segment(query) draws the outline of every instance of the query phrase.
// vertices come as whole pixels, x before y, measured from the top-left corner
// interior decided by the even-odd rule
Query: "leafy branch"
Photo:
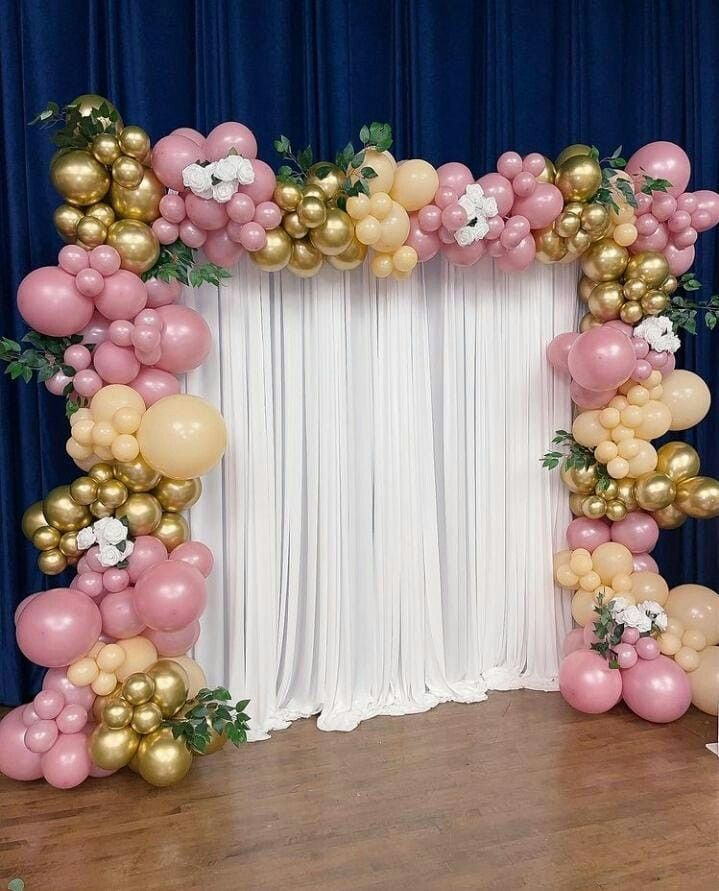
[[[551,470],[556,469],[562,461],[564,470],[585,470],[595,465],[598,479],[595,492],[600,495],[610,483],[610,478],[605,465],[598,463],[595,458],[592,450],[577,443],[570,431],[558,430],[552,441],[559,449],[547,451],[541,459],[542,467]]]
[[[336,165],[347,172],[349,177],[355,176],[355,182],[348,178],[343,190],[343,195],[337,203],[344,209],[346,199],[359,194],[369,194],[369,180],[376,178],[377,174],[373,168],[366,164],[366,151],[371,150],[378,152],[388,151],[393,142],[392,129],[389,123],[374,122],[362,126],[359,136],[362,147],[356,151],[352,142],[348,142],[342,151],[336,155]]]
[[[45,129],[62,125],[60,129],[52,135],[52,141],[59,148],[86,148],[96,136],[107,133],[118,136],[121,126],[121,121],[118,111],[106,102],[101,103],[99,107],[90,109],[88,114],[82,114],[78,105],[71,104],[61,107],[55,102],[51,101],[28,125],[38,125]]]
[[[240,700],[233,705],[229,704],[232,698],[228,690],[222,687],[212,689],[204,688],[200,690],[192,707],[182,715],[163,722],[163,726],[171,727],[174,739],[183,738],[188,748],[193,751],[204,752],[211,738],[212,731],[220,735],[225,735],[233,745],[238,746],[247,741],[247,732],[250,719],[245,710],[250,700]]]
[[[675,333],[681,330],[693,335],[697,334],[697,313],[703,313],[705,326],[708,330],[713,331],[719,322],[719,295],[712,295],[707,302],[701,303],[690,299],[685,295],[699,290],[702,286],[701,282],[696,278],[694,273],[690,271],[681,276],[679,280],[679,287],[685,294],[675,293],[672,297],[668,307],[662,314],[670,319]]]
[[[620,643],[625,625],[616,623],[611,610],[613,601],[605,602],[603,593],[598,593],[594,610],[598,614],[598,618],[594,625],[594,631],[598,641],[592,644],[591,648],[609,660],[609,667],[613,669],[619,669],[615,648]]]
[[[314,160],[313,151],[310,145],[301,150],[295,155],[290,140],[283,134],[273,142],[274,149],[281,157],[285,163],[278,169],[277,178],[279,182],[293,182],[301,186],[305,183],[309,169],[312,165]]]
[[[626,167],[626,160],[622,156],[622,146],[620,146],[608,157],[600,159],[598,150],[593,145],[590,155],[599,163],[602,171],[602,179],[600,188],[590,201],[611,207],[615,212],[619,212],[620,208],[617,202],[617,193],[621,196],[626,203],[635,208],[638,206],[631,184],[622,176],[617,176],[618,172]]]
[[[176,280],[186,286],[197,287],[204,283],[219,286],[223,280],[230,277],[230,272],[214,263],[197,264],[195,251],[184,244],[180,239],[169,245],[162,246],[158,260],[154,266],[142,275],[144,281],[154,278],[167,282]]]

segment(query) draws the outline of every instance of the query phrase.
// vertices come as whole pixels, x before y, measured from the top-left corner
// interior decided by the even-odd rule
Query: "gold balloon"
[[[150,701],[155,691],[155,682],[146,672],[137,672],[128,676],[123,683],[122,688],[122,695],[132,706],[138,706]]]
[[[141,738],[137,751],[137,768],[140,774],[148,783],[160,787],[169,786],[181,781],[187,774],[191,768],[193,756],[182,739],[175,739],[170,728],[162,728]]]
[[[88,476],[99,483],[113,478],[114,474],[112,465],[104,462],[97,462],[88,472]]]
[[[107,727],[111,729],[121,729],[127,726],[131,721],[133,714],[133,709],[131,704],[123,698],[116,698],[108,701],[102,710],[102,723]]]
[[[646,294],[648,289],[646,283],[640,279],[627,279],[623,286],[623,293],[627,300],[632,300],[639,301]]]
[[[152,267],[157,261],[160,251],[160,246],[156,235],[147,224],[139,220],[126,219],[115,222],[109,228],[106,243],[115,248],[121,256],[121,267],[140,276]]]
[[[327,212],[325,221],[310,231],[310,239],[313,245],[320,250],[322,254],[328,256],[340,254],[350,246],[354,236],[354,227],[351,219],[346,212],[338,208],[330,208]]]
[[[566,255],[567,249],[565,241],[557,234],[552,227],[548,227],[537,231],[534,234],[536,249],[536,258],[541,262],[546,264],[559,261]]]
[[[659,288],[663,283],[670,272],[667,259],[663,254],[653,251],[643,251],[632,256],[626,266],[626,278],[631,279],[640,278],[650,288]]]
[[[202,484],[200,478],[177,480],[163,477],[153,491],[153,495],[158,499],[164,511],[177,512],[189,509],[197,502],[202,492]]]
[[[97,135],[93,140],[91,147],[91,151],[96,160],[100,163],[106,166],[111,166],[116,159],[122,154],[117,138],[111,133],[103,133]]]
[[[686,515],[675,503],[657,511],[652,514],[660,529],[667,530],[679,528],[687,519]]]
[[[554,222],[553,227],[557,234],[563,237],[571,237],[579,231],[580,225],[580,217],[575,214],[569,213],[565,209]]]
[[[251,260],[267,272],[279,271],[287,265],[291,257],[293,241],[283,228],[279,227],[266,232],[267,241],[264,248],[249,254]]]
[[[159,728],[163,720],[163,716],[159,706],[152,702],[148,702],[135,707],[131,722],[132,727],[138,734],[145,735],[154,732]]]
[[[71,558],[79,557],[82,553],[77,544],[77,532],[67,532],[62,535],[59,546],[60,550],[66,557]]]
[[[579,329],[581,333],[583,333],[591,328],[599,326],[603,324],[600,320],[596,319],[589,311],[581,318]]]
[[[631,478],[627,477],[617,481],[617,498],[623,502],[628,512],[637,511],[638,505],[635,497],[634,488],[634,482]]]
[[[100,500],[95,500],[90,506],[89,508],[93,516],[98,519],[110,517],[114,515],[115,509],[104,505]]]
[[[69,242],[74,240],[76,236],[77,225],[84,216],[83,211],[78,208],[68,204],[61,204],[55,210],[53,216],[53,222],[56,229],[63,239]]]
[[[298,218],[301,224],[310,229],[315,228],[325,222],[327,215],[327,208],[324,199],[324,195],[320,197],[305,194],[297,208]]]
[[[334,164],[330,164],[326,162],[319,162],[308,169],[306,181],[308,185],[314,185],[319,187],[328,201],[336,199],[347,179],[346,173]],[[323,171],[323,176],[318,176],[318,171]]]
[[[578,284],[578,297],[585,302],[587,302],[592,291],[598,283],[594,281],[586,276],[582,276]]]
[[[180,513],[174,512],[166,512],[162,514],[160,522],[157,527],[153,530],[152,535],[162,541],[169,553],[181,544],[189,540],[190,534],[189,526],[185,518]]]
[[[58,152],[51,161],[50,172],[53,186],[70,205],[80,206],[94,204],[104,197],[110,187],[110,177],[106,169],[88,151],[77,149]]]
[[[593,158],[588,155],[581,155],[577,154],[563,160],[557,167],[555,183],[566,200],[575,201],[585,201],[595,194],[601,185],[602,175],[599,163]]]
[[[182,666],[170,659],[161,659],[148,669],[147,673],[155,683],[155,689],[151,700],[160,707],[163,717],[169,718],[182,708],[188,697],[189,680],[187,674]]]
[[[120,218],[133,219],[147,223],[151,223],[160,217],[159,202],[166,193],[166,189],[150,168],[143,168],[143,176],[138,185],[132,188],[125,187],[115,180],[112,185],[110,192],[110,200],[115,211]]]
[[[284,230],[294,239],[300,239],[307,235],[309,229],[300,222],[298,214],[295,210],[284,215],[281,224]]]
[[[581,214],[581,223],[583,228],[590,232],[594,232],[605,228],[609,222],[609,215],[605,206],[598,203],[592,203],[583,207]]]
[[[76,230],[76,239],[82,245],[88,248],[93,248],[105,243],[108,229],[106,225],[98,218],[85,215],[78,223]]]
[[[719,516],[719,480],[709,477],[700,476],[685,480],[677,485],[676,506],[689,517],[707,519]]]
[[[98,219],[105,227],[109,227],[115,220],[115,213],[111,205],[101,202],[87,208],[86,213],[86,217],[92,217]]]
[[[96,697],[92,707],[92,712],[93,718],[96,723],[102,723],[102,716],[105,705],[111,701],[115,701],[122,698],[121,694],[122,690],[122,685],[118,683],[113,691],[106,696],[100,695]]]
[[[567,248],[570,253],[576,255],[584,253],[590,245],[592,240],[591,236],[583,230],[580,230],[567,241]]]
[[[124,154],[139,161],[145,157],[150,149],[150,139],[147,133],[141,127],[134,125],[130,125],[123,128],[118,138],[119,146]]]
[[[91,112],[98,109],[104,104],[107,108],[109,113],[116,112],[116,122],[111,121],[109,117],[102,116],[98,118],[99,122],[104,126],[105,130],[111,130],[118,133],[123,127],[123,123],[114,104],[104,97],[98,94],[82,94],[68,104],[78,109],[81,116],[86,117],[90,116]]]
[[[50,575],[56,575],[62,572],[67,568],[68,562],[66,556],[58,549],[50,549],[52,550],[43,551],[38,555],[37,562],[38,568],[43,574]]]
[[[583,516],[582,504],[586,496],[576,493],[571,493],[569,497],[569,506],[571,511],[574,516]]]
[[[128,497],[128,489],[119,479],[113,479],[99,483],[97,491],[97,498],[106,506],[110,508],[116,508],[124,504]]]
[[[668,297],[663,291],[655,289],[647,292],[640,300],[640,304],[645,314],[655,316],[664,311],[668,304]]]
[[[162,479],[161,474],[149,466],[140,455],[133,462],[119,462],[114,465],[114,476],[132,492],[148,492],[157,486]]]
[[[627,514],[627,509],[622,500],[614,499],[606,502],[605,516],[612,522],[617,522],[623,519]]]
[[[672,441],[661,446],[657,451],[657,471],[665,474],[677,484],[692,477],[696,477],[699,473],[700,467],[700,458],[698,452],[689,444],[677,441]]]
[[[545,182],[553,184],[556,176],[556,169],[554,164],[551,159],[544,155],[545,165],[544,170],[534,178],[541,182]]]
[[[677,278],[673,275],[668,275],[661,286],[661,290],[663,290],[666,294],[671,296],[678,288],[678,282]]]
[[[91,524],[92,520],[92,515],[86,506],[77,504],[71,496],[69,485],[53,488],[47,495],[43,503],[43,511],[48,524],[64,532],[77,531]]]
[[[193,754],[204,756],[216,753],[223,748],[227,741],[227,737],[225,733],[218,733],[213,727],[209,716],[206,721],[209,739],[203,751],[198,750],[200,749],[192,748]]]
[[[344,251],[339,254],[328,257],[328,262],[336,269],[343,271],[355,269],[363,263],[367,255],[368,247],[353,237],[349,245]]]
[[[32,543],[39,551],[46,551],[58,548],[61,538],[61,533],[55,528],[51,526],[42,526],[37,528],[32,537]]]
[[[615,281],[598,283],[591,293],[588,302],[589,309],[593,316],[602,321],[609,321],[619,318],[621,308],[625,303],[621,284]]]
[[[628,301],[621,306],[620,315],[620,319],[627,324],[634,325],[640,321],[643,317],[643,311],[641,305],[634,301]]]
[[[122,154],[112,165],[112,181],[127,189],[134,189],[138,187],[143,177],[144,169],[142,164],[137,160]]]
[[[597,519],[603,517],[606,513],[607,506],[605,501],[601,496],[591,495],[584,499],[582,505],[582,509],[584,516],[593,519]]]
[[[322,253],[307,239],[309,238],[294,240],[292,247],[292,254],[289,262],[288,267],[295,275],[306,278],[316,275],[322,267],[324,260]]]
[[[99,724],[92,733],[88,742],[91,758],[96,765],[106,770],[117,770],[127,765],[137,750],[141,738],[129,725],[119,729],[111,729]]]
[[[98,486],[97,482],[89,476],[84,476],[76,479],[70,485],[70,494],[73,500],[79,504],[87,506],[96,500],[97,496]]]
[[[115,516],[119,519],[126,518],[129,525],[129,532],[132,537],[143,535],[148,535],[155,531],[159,525],[162,518],[162,509],[158,500],[152,495],[145,493],[132,493],[124,503],[116,509]]]
[[[661,510],[673,503],[677,493],[676,486],[669,476],[661,472],[652,471],[637,478],[634,488],[636,500],[643,510],[650,511]]]
[[[595,488],[595,494],[601,495],[607,501],[618,498],[619,492],[619,488],[617,480],[611,479],[608,481],[606,480],[598,482]]]
[[[558,168],[568,159],[575,156],[591,155],[591,147],[584,144],[571,144],[561,151],[555,160],[555,166]]]
[[[302,189],[302,195],[305,197],[312,197],[317,198],[324,202],[325,202],[325,195],[323,190],[318,184],[306,184]]]
[[[283,211],[291,212],[295,211],[302,197],[302,190],[299,185],[293,182],[278,182],[274,190],[273,199]]]
[[[560,472],[561,479],[570,491],[579,494],[588,495],[593,492],[597,482],[597,476],[596,465],[592,464],[587,468],[580,469],[575,467],[567,468],[562,465]]]
[[[581,262],[582,270],[586,276],[598,282],[604,282],[619,279],[627,265],[629,254],[626,248],[618,245],[610,238],[604,238],[592,244],[582,256]]]

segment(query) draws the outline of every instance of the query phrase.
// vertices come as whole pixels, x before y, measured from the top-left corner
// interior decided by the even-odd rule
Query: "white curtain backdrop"
[[[571,424],[568,386],[549,371],[543,353],[552,336],[576,324],[576,269],[535,264],[525,273],[506,276],[487,261],[462,271],[438,259],[417,269],[407,282],[377,281],[364,268],[343,275],[327,267],[314,279],[300,280],[287,273],[266,275],[245,259],[222,290],[207,286],[186,294],[187,303],[200,309],[216,336],[211,360],[189,376],[186,388],[219,406],[229,427],[229,445],[222,467],[206,478],[204,495],[191,513],[192,534],[212,547],[217,558],[196,655],[213,683],[225,683],[237,697],[248,697],[255,737],[317,713],[319,729],[350,730],[374,715],[420,712],[444,701],[479,702],[489,689],[555,689],[561,639],[570,625],[568,602],[552,585],[552,542],[559,542],[570,518],[557,476],[542,469],[539,461],[557,428]]]

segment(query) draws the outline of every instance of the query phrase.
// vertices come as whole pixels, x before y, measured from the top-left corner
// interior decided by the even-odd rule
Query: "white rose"
[[[108,522],[104,527],[102,531],[102,536],[103,542],[111,545],[115,545],[127,538],[128,533],[128,529],[119,519],[113,518],[108,518]]]
[[[454,239],[459,246],[467,246],[472,244],[476,240],[473,227],[465,226],[454,232]]]
[[[661,605],[657,602],[649,600],[647,600],[638,604],[638,608],[648,613],[651,613],[655,615],[658,615],[664,611]]]
[[[202,197],[211,197],[212,183],[212,171],[209,166],[205,168],[199,164],[195,163],[184,168],[182,172],[183,185],[196,195]]]
[[[641,632],[649,632],[651,629],[651,620],[647,614],[637,606],[631,605],[626,608],[616,618],[617,623],[636,628]]]
[[[81,550],[86,550],[96,543],[96,535],[91,527],[80,529],[77,535],[77,540],[76,538],[77,547]]]
[[[663,611],[654,618],[654,624],[661,632],[666,631],[668,622],[668,618],[666,613]]]
[[[252,162],[248,159],[241,156],[236,156],[238,160],[236,172],[236,177],[241,185],[247,185],[253,183],[255,180],[255,172]]]
[[[134,543],[129,540],[125,540],[125,547],[122,553],[122,559],[124,560],[130,557],[134,550]]]
[[[617,597],[612,600],[611,605],[611,613],[614,619],[618,616],[630,605],[628,600],[623,597]]]
[[[98,558],[100,563],[105,567],[111,567],[122,561],[123,556],[119,549],[113,545],[105,545],[100,548]]]
[[[213,175],[217,179],[224,182],[230,182],[238,178],[238,162],[240,159],[238,155],[230,155],[225,158],[215,162]]]
[[[228,182],[222,181],[212,186],[212,198],[220,204],[229,202],[230,200],[237,191],[237,183],[234,179],[232,182]]]

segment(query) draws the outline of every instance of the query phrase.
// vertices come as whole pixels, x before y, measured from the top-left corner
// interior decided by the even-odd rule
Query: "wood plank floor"
[[[188,780],[170,790],[154,790],[127,770],[105,781],[91,780],[72,792],[59,792],[42,783],[19,784],[0,777],[0,888],[14,877],[23,877],[27,891],[75,891],[195,889],[464,889],[719,889],[719,761],[703,747],[716,736],[716,720],[693,710],[678,723],[660,727],[640,721],[620,705],[609,715],[590,717],[573,712],[557,694],[518,692],[491,694],[488,702],[470,706],[447,703],[426,714],[372,719],[350,734],[319,732],[312,720],[301,721],[272,739],[196,761]]]

